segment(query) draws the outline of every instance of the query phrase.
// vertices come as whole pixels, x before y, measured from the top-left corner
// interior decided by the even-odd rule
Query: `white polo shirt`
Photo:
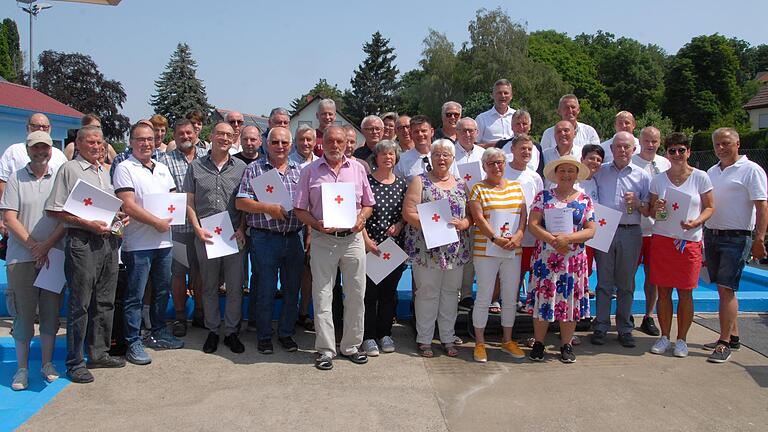
[[[526,164],[531,170],[536,171],[538,167],[541,155],[537,147],[533,145],[530,161]],[[502,150],[505,154],[506,160],[511,163],[514,159],[512,151],[512,141],[508,141],[502,148]]]
[[[577,122],[574,140],[574,145],[585,146],[583,145],[591,144],[600,145],[600,139],[595,129],[591,126],[583,123]],[[554,130],[555,126],[552,126],[544,131],[540,144],[543,151],[556,146],[556,142],[554,136]]]
[[[529,169],[522,171],[514,169],[508,164],[503,175],[506,179],[519,182],[523,190],[526,203],[526,209],[529,216],[532,205],[532,202],[535,197],[543,188],[543,183],[541,178],[538,173],[533,170]],[[522,241],[522,247],[533,247],[535,244],[535,237],[529,231],[527,227]]]
[[[431,153],[424,154],[420,153],[415,147],[401,154],[400,159],[394,169],[395,176],[405,179],[408,184],[414,177],[425,172],[426,172],[426,167],[431,164]],[[456,161],[454,160],[449,169],[450,173],[456,177],[459,177],[459,174]]]
[[[611,148],[613,141],[613,137],[599,144],[603,149],[605,153],[605,156],[602,163],[611,163],[614,159]],[[635,145],[634,150],[633,157],[639,154],[641,150],[639,140],[637,137],[634,137]]]
[[[706,228],[721,230],[754,230],[756,221],[756,211],[753,201],[765,201],[768,197],[768,182],[765,171],[757,164],[748,160],[747,155],[742,155],[734,164],[722,170],[719,163],[710,168],[707,172],[713,187],[715,213],[705,224]]]
[[[143,207],[143,197],[148,194],[166,193],[176,190],[176,185],[167,166],[152,159],[154,165],[153,169],[148,168],[132,155],[128,159],[118,165],[113,176],[113,183],[116,193],[126,191],[134,191],[136,204]],[[122,250],[127,252],[145,250],[152,250],[172,247],[171,229],[164,233],[160,233],[153,227],[135,220],[131,221],[125,228]]]
[[[27,151],[27,147],[25,143],[16,143],[7,148],[0,158],[0,181],[8,182],[10,175],[24,167],[31,161]],[[61,165],[68,161],[63,152],[57,148],[52,147],[52,154],[48,164],[49,167],[55,175]]]
[[[485,150],[484,148],[474,144],[472,150],[468,152],[457,142],[455,144],[455,161],[454,163],[458,165],[473,162],[481,162],[482,156]]]
[[[493,142],[503,139],[511,138],[514,134],[512,130],[512,117],[516,110],[509,108],[506,113],[500,114],[493,105],[489,110],[478,115],[476,119],[478,130],[478,141],[482,143]]]

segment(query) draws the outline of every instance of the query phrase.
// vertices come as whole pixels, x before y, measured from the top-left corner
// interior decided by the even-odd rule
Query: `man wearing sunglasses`
[[[462,113],[462,107],[459,103],[452,101],[448,101],[443,104],[441,112],[442,118],[442,127],[438,129],[435,134],[435,140],[444,138],[450,140],[456,144],[458,138],[457,133],[457,125]]]
[[[233,138],[232,144],[229,150],[229,154],[233,155],[241,151],[240,137],[241,131],[244,125],[244,118],[242,114],[236,111],[231,111],[226,114],[225,119],[228,124],[233,128],[235,134]]]

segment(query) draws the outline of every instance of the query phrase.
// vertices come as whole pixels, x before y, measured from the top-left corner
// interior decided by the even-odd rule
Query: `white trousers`
[[[415,313],[416,317],[417,343],[422,344],[430,344],[434,335],[435,321],[437,321],[441,343],[453,343],[455,338],[455,324],[458,312],[458,296],[463,274],[463,265],[450,270],[428,268],[420,265],[413,265],[412,270],[417,288],[414,294]]]
[[[511,258],[474,256],[474,265],[477,281],[477,292],[472,315],[474,328],[485,328],[488,319],[489,307],[491,303],[497,275],[499,276],[502,302],[502,312],[501,323],[503,327],[513,327],[515,321],[521,262],[521,256],[517,255]]]

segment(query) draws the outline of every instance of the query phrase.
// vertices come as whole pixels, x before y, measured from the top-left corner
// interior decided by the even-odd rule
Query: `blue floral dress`
[[[527,312],[540,320],[566,322],[590,317],[590,309],[588,291],[588,277],[587,258],[584,244],[570,244],[570,250],[565,254],[561,254],[548,244],[537,239],[532,258],[532,287],[529,291],[526,302]],[[581,191],[574,200],[567,202],[557,199],[551,190],[543,190],[537,194],[530,211],[542,213],[542,227],[546,229],[543,213],[546,208],[572,208],[574,232],[583,229],[586,222],[590,221],[594,222],[594,213],[592,199]]]
[[[465,230],[458,233],[459,241],[432,249],[427,249],[423,232],[408,225],[405,235],[405,251],[415,265],[420,265],[428,268],[451,269],[465,265],[470,259],[471,253],[469,239],[469,230]],[[465,218],[467,198],[466,183],[458,178],[455,187],[449,190],[444,190],[434,184],[426,174],[420,174],[423,186],[421,203],[436,201],[448,198],[452,216],[456,218]]]

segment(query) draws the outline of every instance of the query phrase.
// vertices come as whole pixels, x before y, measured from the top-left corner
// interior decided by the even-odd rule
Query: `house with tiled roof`
[[[66,138],[68,129],[79,129],[82,113],[38,91],[28,87],[8,82],[0,77],[0,155],[8,147],[14,143],[23,142],[26,138],[26,126],[29,116],[38,112],[46,114],[51,122],[51,135],[55,146],[61,149]]]
[[[756,79],[764,84],[763,85],[756,95],[747,102],[743,107],[747,112],[749,116],[751,125],[751,130],[755,131],[768,128],[768,72],[762,72],[757,75]]]

